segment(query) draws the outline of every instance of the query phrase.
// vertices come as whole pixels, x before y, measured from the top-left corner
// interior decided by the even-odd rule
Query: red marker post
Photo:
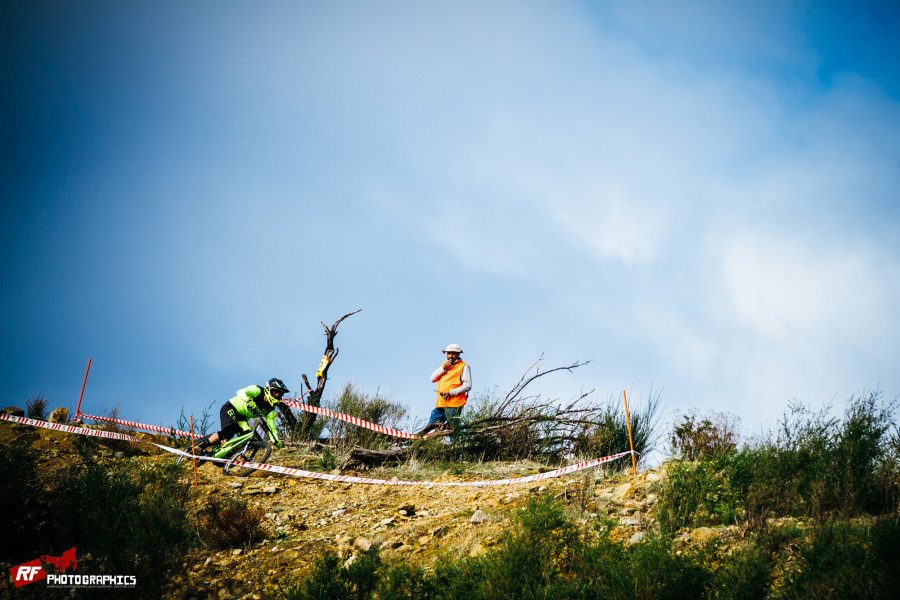
[[[80,411],[80,406],[82,401],[88,375],[92,359],[89,358],[87,367],[81,392],[76,410],[75,420],[78,420],[81,414]]]

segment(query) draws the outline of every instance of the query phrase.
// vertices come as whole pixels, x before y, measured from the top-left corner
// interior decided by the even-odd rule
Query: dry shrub
[[[91,443],[101,446],[112,452],[122,452],[129,456],[140,453],[139,447],[132,442],[122,440],[102,438],[90,438]],[[97,421],[93,428],[113,433],[129,435],[136,433],[135,428],[119,424],[112,421],[103,420]],[[98,416],[113,420],[120,419],[119,407],[117,403],[113,408],[104,408],[100,411]]]
[[[229,498],[208,498],[205,504],[198,514],[199,535],[205,544],[211,549],[224,549],[242,546],[248,546],[263,539],[265,534],[262,528],[263,513],[262,509],[250,509],[246,502]]]
[[[36,397],[28,399],[26,403],[26,416],[29,418],[47,421],[47,412],[48,404],[41,391]]]
[[[362,419],[375,424],[394,429],[399,428],[401,422],[406,416],[406,407],[376,394],[371,396],[354,388],[353,382],[346,384],[339,397],[326,403],[325,408]],[[377,448],[392,444],[392,439],[378,432],[367,429],[339,419],[327,419],[327,427],[331,444],[338,450],[355,446],[361,446],[367,448]]]
[[[693,461],[716,456],[732,454],[736,451],[739,439],[739,435],[737,431],[740,420],[736,415],[712,411],[699,418],[696,413],[682,416],[682,422],[675,425],[670,441],[674,451],[682,453],[685,459]]]
[[[634,403],[627,419],[624,409],[624,404],[619,396],[610,397],[604,405],[594,405],[589,423],[583,424],[577,429],[573,449],[575,455],[590,457],[608,456],[627,450],[633,445],[633,449],[638,453],[637,462],[644,460],[644,456],[653,451],[658,441],[657,432],[661,402],[660,392],[651,390],[645,403]],[[632,468],[630,459],[609,465],[614,469],[628,469]]]
[[[629,422],[636,452],[642,454],[650,452],[655,445],[659,395],[652,390],[645,406],[631,412],[629,421],[619,396],[612,397],[605,403],[587,401],[592,390],[566,401],[526,393],[528,385],[541,377],[559,371],[569,371],[589,363],[576,362],[567,366],[541,371],[541,358],[530,366],[513,389],[503,398],[491,396],[475,397],[463,415],[463,423],[454,434],[454,443],[464,455],[490,460],[534,459],[554,463],[562,463],[577,457],[597,457],[629,450]]]

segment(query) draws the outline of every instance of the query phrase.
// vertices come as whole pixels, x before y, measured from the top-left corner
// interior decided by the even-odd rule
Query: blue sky
[[[301,372],[313,375],[324,347],[322,326],[360,307],[339,329],[340,356],[329,374],[332,394],[350,379],[362,390],[387,394],[423,419],[435,401],[429,375],[451,341],[464,347],[477,391],[508,390],[539,355],[547,368],[592,359],[587,367],[545,377],[533,391],[566,400],[588,389],[601,401],[626,389],[637,403],[660,390],[666,417],[693,407],[737,414],[750,434],[773,424],[792,398],[816,407],[876,388],[890,399],[900,394],[900,237],[900,17],[891,2],[459,2],[35,2],[3,2],[0,66],[4,83],[0,283],[3,402],[20,405],[40,392],[53,406],[75,406],[88,358],[93,359],[83,411],[116,406],[124,417],[169,426],[180,414],[223,402],[239,388],[277,375],[299,390]]]

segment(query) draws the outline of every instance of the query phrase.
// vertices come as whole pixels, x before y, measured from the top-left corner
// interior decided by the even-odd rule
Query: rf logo
[[[15,587],[20,587],[45,578],[46,576],[39,558],[10,569]]]

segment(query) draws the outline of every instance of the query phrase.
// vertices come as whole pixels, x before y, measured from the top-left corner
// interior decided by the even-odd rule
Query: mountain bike
[[[271,454],[273,445],[260,425],[257,425],[251,430],[217,445],[210,449],[202,451],[194,457],[200,460],[215,458],[227,459],[228,462],[207,461],[223,469],[224,475],[247,476],[257,470],[252,468],[236,465],[235,461],[255,463],[263,463]],[[176,465],[192,456],[179,454],[176,458]]]

